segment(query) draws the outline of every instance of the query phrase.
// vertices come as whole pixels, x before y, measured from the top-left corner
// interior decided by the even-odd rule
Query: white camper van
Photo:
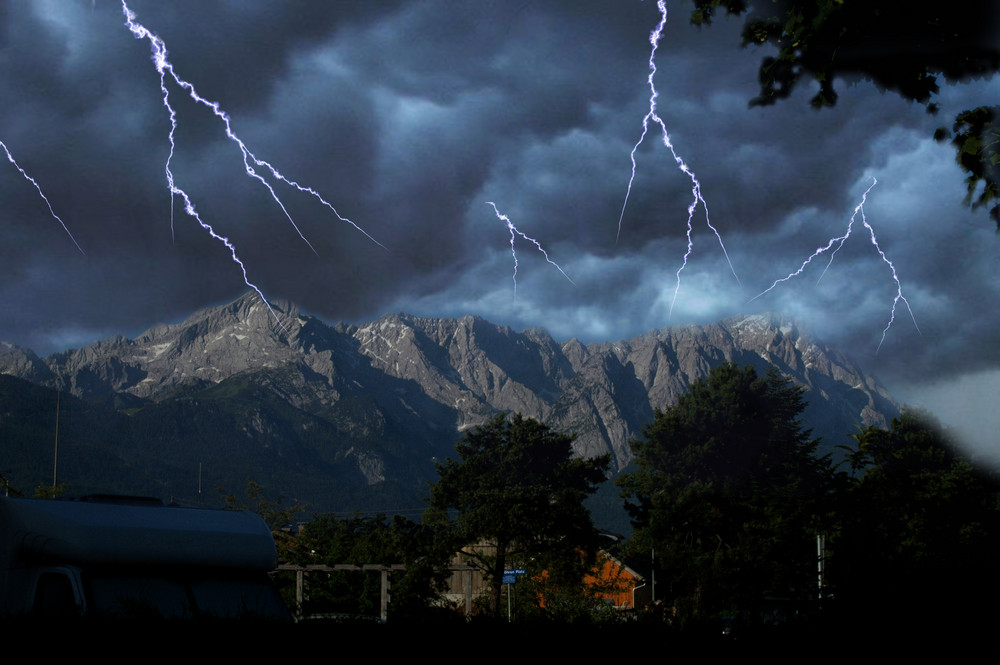
[[[248,512],[192,509],[167,506],[155,499],[128,497],[93,496],[74,500],[43,500],[0,497],[0,616],[147,618],[267,618],[287,621],[290,617],[268,574],[277,564],[272,534],[260,517]]]

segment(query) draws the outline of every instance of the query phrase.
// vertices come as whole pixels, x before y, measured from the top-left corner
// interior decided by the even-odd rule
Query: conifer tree
[[[772,368],[762,377],[753,368],[727,363],[714,368],[706,378],[693,382],[677,404],[658,412],[632,445],[638,468],[618,480],[635,526],[633,547],[644,552],[655,547],[659,598],[668,597],[683,618],[703,618],[745,611],[749,617],[766,595],[815,597],[815,536],[822,523],[833,475],[827,458],[815,457],[817,441],[801,428],[798,418],[804,407],[803,391]]]

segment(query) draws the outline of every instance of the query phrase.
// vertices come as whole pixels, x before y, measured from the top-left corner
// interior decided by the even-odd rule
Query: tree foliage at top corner
[[[508,563],[525,563],[530,557],[536,567],[545,566],[548,573],[558,575],[563,564],[573,569],[569,574],[583,573],[573,565],[580,561],[579,553],[593,548],[594,532],[589,512],[581,503],[605,478],[611,456],[587,459],[573,458],[571,445],[574,437],[555,432],[543,423],[517,414],[511,417],[501,414],[483,425],[468,431],[456,446],[457,458],[438,465],[439,480],[431,485],[430,509],[424,520],[450,524],[452,541],[486,572],[493,588],[492,609],[498,611],[502,573]],[[455,515],[454,522],[446,518],[451,512]],[[477,547],[489,542],[490,548]],[[527,571],[537,575],[541,569]]]
[[[967,174],[966,181],[967,186],[966,203],[971,205],[973,209],[988,206],[993,200],[1000,200],[1000,105],[980,107],[962,112],[956,117],[952,130],[954,135],[951,141],[956,150],[956,160]],[[1000,231],[1000,204],[994,204],[990,209],[989,214]],[[938,128],[934,137],[940,141],[947,140],[949,134],[945,128]],[[981,191],[979,182],[983,183]]]
[[[801,80],[811,78],[820,86],[810,103],[815,108],[833,106],[838,100],[833,81],[838,77],[848,81],[869,80],[883,91],[892,91],[906,100],[923,104],[931,114],[938,110],[931,97],[939,91],[938,76],[950,84],[988,77],[1000,70],[1000,4],[992,0],[970,0],[957,6],[943,5],[936,11],[898,0],[693,0],[692,24],[708,25],[719,12],[746,16],[742,36],[744,45],[772,45],[778,49],[777,55],[763,57],[758,73],[760,89],[750,106],[771,105],[789,96]],[[983,106],[960,113],[951,131],[942,127],[934,135],[941,141],[952,135],[959,165],[969,174],[967,202],[977,209],[997,200],[1000,183],[1000,106]],[[1000,205],[993,205],[989,214],[1000,230]],[[975,197],[981,181],[983,190]]]

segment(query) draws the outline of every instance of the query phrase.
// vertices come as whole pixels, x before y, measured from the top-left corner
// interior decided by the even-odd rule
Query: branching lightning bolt
[[[701,193],[701,186],[695,174],[677,153],[673,145],[665,124],[656,111],[658,93],[654,84],[654,77],[656,73],[655,56],[667,18],[666,0],[658,0],[657,5],[662,17],[655,29],[651,32],[649,40],[651,45],[648,82],[650,88],[649,111],[643,118],[641,136],[632,149],[630,156],[632,168],[627,190],[619,221],[616,242],[620,236],[622,223],[636,172],[636,164],[635,153],[647,135],[650,119],[660,127],[663,144],[669,149],[678,168],[691,179],[693,199],[687,209],[687,249],[681,266],[676,273],[677,282],[668,317],[671,315],[680,287],[680,276],[693,249],[692,230],[693,215],[699,203],[703,206],[707,225],[716,236],[725,255],[730,268],[739,285],[742,286],[733,266],[720,234],[710,221],[707,204]]]
[[[170,103],[167,82],[167,75],[180,87],[185,90],[194,101],[208,107],[224,123],[226,136],[237,144],[242,154],[246,174],[266,187],[299,236],[314,253],[318,254],[313,246],[304,235],[294,221],[272,186],[259,174],[251,163],[268,170],[273,177],[302,192],[313,196],[332,211],[340,220],[348,223],[382,248],[387,249],[353,221],[341,215],[335,207],[314,190],[285,177],[271,164],[257,157],[236,134],[232,129],[230,118],[221,108],[220,103],[210,101],[199,95],[192,84],[178,76],[169,60],[165,42],[136,21],[136,14],[129,9],[126,2],[122,0],[122,7],[128,29],[138,39],[149,39],[154,65],[160,77],[160,87],[163,94],[163,103],[169,114],[171,128],[168,137],[170,149],[165,166],[166,177],[172,201],[175,195],[183,198],[186,212],[191,216],[214,238],[224,243],[231,253],[233,260],[241,267],[245,283],[256,292],[278,321],[277,316],[259,288],[249,281],[244,264],[238,257],[235,247],[229,239],[217,233],[196,211],[187,194],[176,185],[170,166],[175,150],[174,135],[177,127],[176,112]],[[171,213],[171,231],[173,235],[173,207]]]
[[[304,242],[315,252],[313,247],[301,232],[274,190],[266,180],[249,164],[250,160],[260,167],[266,168],[274,178],[281,181],[303,193],[310,194],[333,212],[338,219],[349,224],[383,249],[388,249],[376,240],[355,222],[341,215],[334,206],[313,189],[302,185],[285,177],[270,163],[257,157],[233,131],[230,118],[221,108],[220,103],[210,101],[200,96],[192,84],[180,78],[167,58],[167,50],[164,41],[135,21],[136,15],[127,6],[124,0],[122,3],[127,25],[137,39],[149,39],[153,53],[153,60],[161,79],[161,87],[166,95],[165,77],[168,73],[178,86],[188,91],[190,97],[195,101],[211,109],[214,114],[224,122],[227,137],[238,145],[243,155],[245,169],[248,176],[256,179],[264,185]],[[172,128],[176,130],[175,113],[165,98],[165,105],[171,113]]]
[[[168,135],[170,145],[170,149],[165,168],[167,182],[171,197],[180,196],[184,201],[185,210],[210,236],[224,244],[230,251],[232,259],[240,268],[246,285],[255,291],[267,307],[280,326],[282,326],[280,319],[258,286],[249,280],[246,269],[233,244],[228,238],[216,232],[213,227],[201,218],[186,192],[176,185],[170,164],[175,149],[174,134],[177,126],[175,110],[169,102],[169,91],[166,85],[166,71],[173,72],[172,67],[166,59],[167,53],[164,42],[135,21],[135,14],[129,10],[124,0],[122,4],[128,27],[136,38],[149,38],[153,54],[153,60],[160,77],[160,86],[163,93],[163,103],[169,113],[171,129]],[[171,214],[171,225],[173,233],[173,208]]]
[[[768,288],[747,302],[756,300],[772,290],[780,283],[787,281],[801,274],[814,259],[836,246],[830,254],[830,258],[819,278],[817,284],[825,275],[837,253],[852,233],[854,221],[860,211],[863,226],[868,229],[871,242],[875,247],[883,261],[888,265],[892,273],[892,277],[897,287],[897,292],[892,304],[889,321],[883,331],[876,353],[880,350],[887,333],[894,321],[897,303],[902,300],[910,314],[916,330],[920,332],[908,301],[903,295],[900,281],[894,265],[885,254],[878,243],[876,235],[873,228],[867,221],[864,210],[864,206],[868,193],[877,185],[877,179],[873,178],[873,182],[863,194],[860,202],[854,210],[844,235],[830,239],[825,246],[817,248],[812,255],[805,260],[798,269],[785,277],[777,280]]]
[[[35,187],[39,194],[46,204],[52,217],[60,224],[66,233],[80,252],[86,256],[86,254],[61,218],[55,213],[50,202],[41,189],[36,180],[26,173],[22,167],[17,163],[6,145],[0,140],[0,147],[2,147],[9,161],[21,174],[26,179]]]
[[[562,269],[558,264],[550,259],[548,254],[537,240],[528,236],[515,227],[508,217],[500,212],[494,202],[490,201],[488,204],[492,206],[497,217],[505,223],[510,233],[510,244],[514,262],[513,278],[514,288],[514,294],[516,299],[517,282],[516,278],[518,265],[518,261],[515,246],[515,239],[516,235],[520,236],[524,239],[534,244],[539,251],[544,255],[546,261],[557,269],[571,283],[575,285],[575,283]]]

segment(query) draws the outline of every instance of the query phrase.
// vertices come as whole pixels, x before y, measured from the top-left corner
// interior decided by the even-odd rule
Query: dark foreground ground
[[[204,622],[160,621],[145,622],[123,621],[17,619],[0,621],[0,630],[9,651],[20,644],[30,645],[30,652],[49,655],[116,654],[130,658],[250,657],[258,660],[275,656],[314,658],[406,658],[407,662],[425,656],[454,659],[489,656],[488,661],[503,659],[580,658],[580,663],[597,659],[665,658],[763,654],[779,660],[853,655],[875,651],[895,655],[924,653],[926,649],[945,647],[956,656],[996,634],[995,622],[987,616],[977,623],[950,621],[945,617],[910,617],[906,619],[867,616],[862,622],[845,617],[821,625],[774,629],[724,631],[713,625],[680,633],[662,624],[637,622],[608,625],[522,624],[488,621],[387,624],[317,620],[290,625],[256,621],[216,621]]]

